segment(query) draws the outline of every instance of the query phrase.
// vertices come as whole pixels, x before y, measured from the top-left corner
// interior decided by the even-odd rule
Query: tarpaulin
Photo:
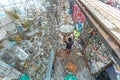
[[[115,71],[114,66],[113,65],[109,67],[105,70],[108,75],[109,76],[111,80],[117,80],[117,75]]]

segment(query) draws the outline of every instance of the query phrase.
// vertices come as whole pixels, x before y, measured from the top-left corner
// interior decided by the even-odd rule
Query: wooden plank
[[[102,5],[96,4],[96,7],[95,8],[97,7],[97,8],[100,7],[99,9],[100,11],[99,12],[108,19],[109,19],[110,22],[113,23],[115,26],[120,27],[119,25],[115,25],[115,23],[114,22],[117,21],[117,23],[119,23],[120,24],[120,18],[119,18],[120,14],[119,14],[119,16],[117,16],[115,14],[112,14],[112,16],[110,16],[111,14],[108,13],[112,13],[113,11],[110,11],[108,12],[108,10],[105,7],[102,6],[102,7],[100,7]],[[108,18],[108,15],[105,14],[109,14],[110,17],[112,17],[110,19]],[[93,6],[94,4],[91,3]],[[104,14],[104,13],[106,13]],[[100,9],[101,9],[101,10]],[[102,9],[103,9],[103,10]],[[104,10],[105,9],[105,10]],[[107,12],[106,12],[107,11]],[[116,19],[117,18],[117,19]]]
[[[104,12],[106,11],[100,11],[100,12],[104,17],[105,15],[105,18],[109,20],[114,26],[118,27],[119,30],[120,27],[120,21],[116,20],[113,16],[109,16],[109,14],[107,13]]]
[[[106,12],[107,12],[107,14],[111,15],[113,17],[119,21],[120,21],[120,17],[119,19],[120,15],[117,14],[116,16],[115,12],[114,14],[112,10],[107,10],[107,6],[103,6],[103,5],[97,3],[97,4],[92,3],[88,2],[90,5],[97,5],[95,6],[98,7]],[[94,6],[92,7],[95,8]],[[104,16],[105,16],[105,15],[104,14]]]
[[[113,29],[111,28],[116,26],[114,24],[116,23],[113,24],[105,18],[103,17],[105,16],[103,16],[92,7],[91,6],[92,4],[87,3],[89,2],[85,3],[84,1],[84,3],[86,6],[92,13],[93,14],[97,17],[95,18],[98,18],[100,22],[101,22],[106,26],[106,30],[110,30],[108,31],[112,34],[117,41],[118,42],[119,42],[118,39],[120,40],[119,36],[118,38],[119,35],[115,36],[117,35],[114,33],[112,33],[111,29]],[[113,35],[113,34],[114,34],[115,35]]]
[[[116,20],[113,16],[106,16],[106,13],[105,16],[110,22],[113,23],[113,25],[116,25],[114,27],[116,26],[116,30],[114,29],[114,31],[116,31],[116,32],[120,33],[120,21]],[[100,13],[104,13],[105,11],[101,11]],[[109,13],[108,13],[109,14]],[[104,16],[104,15],[103,16]],[[111,30],[111,29],[110,29]],[[113,29],[112,29],[113,30]],[[115,33],[114,34],[115,34]],[[119,35],[120,35],[120,34]]]
[[[117,10],[110,6],[103,3],[99,1],[96,3],[95,4],[95,5],[100,6],[101,6],[108,11],[112,13],[114,14],[112,15],[115,15],[119,17],[120,17],[120,11]],[[93,3],[93,4],[94,4],[94,3]]]
[[[112,33],[116,34],[117,37],[120,38],[119,34],[120,36],[119,30],[115,29],[111,30],[112,32]]]
[[[98,17],[101,22],[105,24],[104,25],[108,28],[111,28],[116,27],[112,24],[107,20],[105,20],[107,19],[103,16],[93,8],[90,6],[90,4],[88,4],[89,6],[88,7],[91,12],[92,10],[93,15],[94,13],[96,17]]]
[[[87,14],[89,13],[85,11],[84,8],[82,8],[81,4],[79,4],[78,0],[76,0],[76,1],[79,5],[86,15],[94,25],[97,29],[99,32],[103,37],[109,45],[114,51],[120,59],[120,48],[112,41],[109,40],[111,39],[103,30],[94,20],[92,16],[89,15],[91,14]],[[82,1],[82,0],[81,1],[86,7],[88,10],[88,7],[85,2],[86,1]]]
[[[117,10],[112,7],[105,4],[101,2],[97,3],[99,4],[100,3],[105,6],[106,6],[106,9],[110,11],[112,11],[113,14],[119,17],[120,17],[120,11]]]
[[[120,14],[118,14],[112,11],[113,10],[108,10],[107,6],[99,5],[101,4],[95,4],[102,9],[113,17],[119,21],[120,21]]]
[[[114,24],[119,23],[119,21],[117,20],[112,20],[113,24],[116,25]]]
[[[103,15],[106,15],[106,17],[109,17],[109,14],[108,14],[102,10],[97,11],[99,12]]]

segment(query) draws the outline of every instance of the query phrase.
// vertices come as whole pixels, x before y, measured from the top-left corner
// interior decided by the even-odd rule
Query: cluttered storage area
[[[45,77],[50,54],[49,53],[51,45],[53,45],[53,40],[50,40],[53,36],[52,36],[51,32],[52,33],[49,26],[54,27],[51,23],[51,16],[48,14],[51,12],[48,12],[47,7],[51,6],[49,2],[45,2],[45,0],[3,0],[1,1],[0,2],[0,80],[44,80]],[[49,39],[50,41],[49,42],[45,42]]]
[[[85,2],[89,2],[87,0],[83,1],[84,0],[1,0],[0,3],[0,80],[120,80],[120,59],[117,52],[115,51],[114,46],[108,45],[109,41],[106,40],[104,36],[106,32],[103,29],[103,33],[100,32],[98,28],[96,23],[100,24],[99,21],[94,24],[95,18],[90,18],[89,14],[91,14],[87,7],[92,8],[87,6]],[[100,1],[98,1],[103,4],[108,5]],[[94,3],[95,4],[98,2]]]

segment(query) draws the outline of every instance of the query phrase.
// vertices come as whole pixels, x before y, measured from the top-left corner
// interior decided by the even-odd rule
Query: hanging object
[[[60,26],[60,28],[59,29],[62,35],[70,35],[73,31],[74,29],[72,25],[67,24],[65,25]]]

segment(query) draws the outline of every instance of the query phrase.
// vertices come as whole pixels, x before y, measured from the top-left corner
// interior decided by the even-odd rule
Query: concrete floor
[[[53,74],[52,74],[53,76],[52,80],[64,80],[64,77],[71,71],[68,71],[65,67],[68,62],[70,62],[76,65],[77,66],[77,70],[74,74],[77,78],[79,80],[91,80],[91,77],[89,72],[87,68],[86,67],[84,60],[84,58],[80,56],[79,56],[75,53],[79,53],[79,51],[74,47],[73,46],[72,50],[70,54],[66,54],[64,50],[60,48],[62,47],[58,45],[60,45],[59,41],[58,39],[58,43],[57,48],[58,46],[56,53],[55,60],[54,61]],[[62,12],[58,14],[61,15],[61,13],[64,13]],[[63,19],[59,18],[60,21]],[[63,8],[60,6],[59,6],[59,8]],[[68,0],[64,0],[66,1]],[[63,9],[59,9],[61,10]]]
[[[80,52],[78,51],[73,48],[72,52],[70,54],[66,54],[64,50],[60,49],[58,51],[56,54],[56,57],[54,65],[54,77],[57,77],[52,80],[57,80],[55,79],[59,80],[63,80],[63,79],[65,76],[65,74],[66,76],[68,72],[71,72],[67,70],[66,70],[65,66],[66,66],[68,62],[71,62],[77,66],[77,70],[74,74],[77,78],[79,80],[91,80],[91,77],[89,72],[87,68],[86,67],[83,57],[77,55],[76,52]],[[60,68],[61,65],[62,68]],[[61,78],[62,76],[62,79],[59,79]],[[59,74],[60,73],[62,74]]]

